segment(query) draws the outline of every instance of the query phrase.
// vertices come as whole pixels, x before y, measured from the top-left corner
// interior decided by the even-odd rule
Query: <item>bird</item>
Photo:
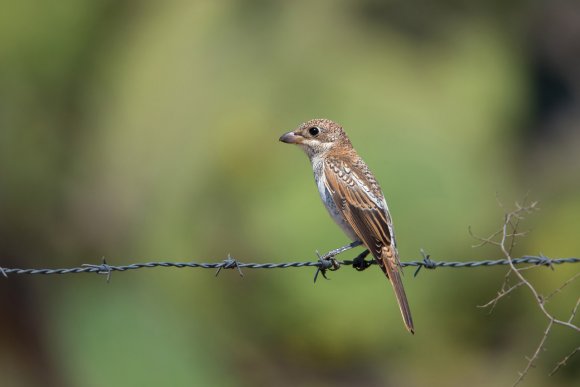
[[[303,123],[294,130],[284,134],[278,139],[284,143],[298,145],[307,155],[311,163],[316,184],[321,198],[332,219],[353,242],[360,242],[368,249],[392,285],[405,326],[410,333],[414,334],[414,324],[401,276],[402,272],[394,234],[392,219],[382,190],[373,174],[354,148],[346,133],[340,125],[328,119],[313,119]]]

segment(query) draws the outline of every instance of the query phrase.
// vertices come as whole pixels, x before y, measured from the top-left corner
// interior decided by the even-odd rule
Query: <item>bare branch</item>
[[[551,376],[555,374],[555,373],[559,371],[559,369],[566,365],[569,359],[575,355],[580,349],[580,347],[576,347],[576,348],[559,362],[557,364],[554,368],[549,375]]]
[[[474,248],[480,247],[489,244],[497,246],[499,246],[499,243],[493,240],[497,237],[497,236],[501,234],[501,230],[499,230],[487,237],[482,237],[473,233],[471,226],[468,226],[468,231],[471,237],[482,242],[471,246]]]
[[[571,315],[568,321],[569,322],[571,323],[574,319],[576,315],[578,308],[580,304],[580,297],[579,297],[575,305],[575,306],[572,311]]]
[[[503,224],[500,229],[486,238],[479,237],[469,230],[470,235],[481,242],[477,246],[489,244],[498,246],[508,262],[509,269],[504,278],[503,283],[495,298],[480,307],[491,307],[491,313],[499,301],[515,290],[523,287],[528,289],[536,301],[539,309],[549,322],[538,345],[514,384],[515,386],[521,383],[538,358],[554,325],[560,325],[580,333],[580,328],[573,321],[580,305],[580,297],[576,303],[569,318],[565,320],[556,318],[546,308],[546,304],[551,298],[560,293],[580,276],[580,272],[574,275],[546,297],[542,296],[524,275],[524,271],[537,266],[529,266],[518,269],[511,254],[514,247],[517,243],[517,239],[527,235],[527,231],[520,231],[519,227],[527,215],[538,210],[538,202],[527,203],[527,197],[520,203],[516,202],[514,210],[508,211],[497,197],[498,204],[505,211]],[[565,365],[569,358],[577,352],[577,347],[573,352],[560,361],[552,373],[556,372],[559,368]],[[512,275],[517,281],[513,286],[509,283]]]
[[[554,291],[544,298],[544,302],[546,302],[550,299],[555,295],[559,293],[567,286],[577,278],[580,276],[580,272],[578,272],[572,277],[566,281],[559,287],[556,289]],[[522,270],[521,268],[518,270]]]
[[[522,381],[529,371],[534,365],[534,363],[539,357],[540,353],[543,349],[545,343],[555,321],[550,320],[545,330],[541,340],[534,353],[531,358],[528,359],[528,363],[523,371],[519,373],[519,376],[512,386],[514,387],[518,385]]]
[[[520,282],[515,285],[512,286],[507,289],[505,289],[506,284],[504,281],[504,284],[496,297],[485,304],[477,306],[480,308],[486,308],[491,306],[490,315],[500,299],[501,299],[514,290],[518,288],[524,284],[524,282]]]

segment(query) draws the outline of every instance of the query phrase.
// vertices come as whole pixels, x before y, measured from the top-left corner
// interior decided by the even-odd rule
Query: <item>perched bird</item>
[[[351,240],[362,242],[372,254],[392,285],[407,329],[414,334],[413,321],[401,278],[401,268],[390,214],[380,186],[367,166],[357,153],[340,125],[326,119],[314,119],[300,125],[296,130],[286,133],[279,138],[281,142],[299,145],[308,156],[312,165],[315,179],[322,201],[333,219]]]

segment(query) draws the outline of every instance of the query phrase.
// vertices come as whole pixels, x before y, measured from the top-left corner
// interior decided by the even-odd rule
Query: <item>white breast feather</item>
[[[319,157],[312,157],[312,163],[315,179],[320,196],[327,210],[334,221],[352,241],[360,240],[352,228],[343,217],[333,200],[331,194],[328,190],[325,184],[324,167],[324,161]]]

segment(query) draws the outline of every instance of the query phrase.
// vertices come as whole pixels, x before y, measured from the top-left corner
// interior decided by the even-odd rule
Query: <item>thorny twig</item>
[[[540,341],[535,351],[531,357],[526,357],[527,363],[523,371],[519,372],[518,379],[514,382],[513,386],[518,385],[522,381],[529,371],[534,365],[535,360],[538,358],[541,352],[544,348],[545,343],[551,331],[554,321],[552,318],[548,323],[548,324]]]
[[[580,347],[576,347],[576,348],[559,362],[558,363],[554,368],[549,375],[551,376],[553,375],[562,367],[566,365],[568,360],[577,353],[580,349]]]
[[[560,325],[580,333],[580,329],[573,321],[580,303],[579,298],[567,321],[556,318],[547,310],[545,304],[555,295],[561,292],[567,286],[579,277],[580,273],[576,274],[547,296],[542,296],[528,279],[521,272],[531,267],[516,268],[511,253],[516,243],[516,238],[526,235],[526,232],[521,232],[517,229],[525,216],[537,210],[537,201],[527,204],[525,199],[522,205],[516,202],[515,209],[511,211],[506,211],[502,228],[487,237],[482,237],[475,235],[469,230],[470,234],[481,242],[475,246],[490,245],[498,246],[507,260],[510,268],[496,297],[480,307],[491,307],[491,311],[504,296],[521,287],[526,287],[532,294],[537,303],[540,310],[548,321],[542,337],[532,356],[527,358],[527,364],[512,386],[516,386],[521,383],[540,355],[545,346],[546,341],[554,325]],[[578,351],[579,347],[574,350],[558,363],[550,375],[558,371]],[[516,278],[517,282],[513,285],[509,283],[512,273]],[[505,210],[504,206],[498,200],[500,207]]]

